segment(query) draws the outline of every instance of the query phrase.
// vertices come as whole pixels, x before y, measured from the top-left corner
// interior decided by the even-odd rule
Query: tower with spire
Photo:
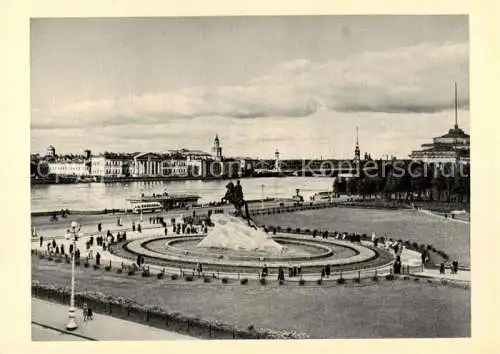
[[[221,161],[222,159],[222,148],[220,145],[218,134],[216,134],[214,141],[214,145],[212,149],[214,153],[215,157],[215,158],[217,161]]]
[[[275,163],[274,170],[277,172],[281,172],[280,161],[280,154],[278,150],[279,149],[276,149],[275,154]]]
[[[470,136],[460,129],[458,123],[458,101],[457,84],[455,81],[454,86],[454,127],[449,130],[447,134],[433,138],[433,143],[423,144],[421,150],[416,150],[411,153],[410,156],[413,160],[418,160],[426,162],[439,163],[469,163],[470,159]]]
[[[354,153],[354,162],[357,162],[357,164],[360,160],[360,151],[359,142],[358,131],[358,127],[356,127],[356,143]]]

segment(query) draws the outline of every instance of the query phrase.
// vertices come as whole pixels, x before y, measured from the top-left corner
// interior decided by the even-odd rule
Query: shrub
[[[339,278],[338,280],[337,278],[337,283],[340,284],[344,284],[345,283],[345,279],[343,278]]]
[[[429,283],[433,283],[433,281],[431,279],[427,279],[428,284]]]
[[[150,277],[151,274],[150,273],[149,269],[144,269],[142,272],[142,277]]]
[[[415,282],[419,282],[420,280],[420,278],[415,278],[413,279]]]
[[[305,280],[304,279],[300,279],[299,281],[299,285],[303,286],[304,284],[305,286]]]
[[[130,276],[136,275],[135,274],[135,270],[134,269],[130,269],[127,274]]]
[[[211,282],[211,278],[210,277],[206,277],[206,275],[203,279],[204,283],[210,283]]]
[[[191,275],[186,275],[185,277],[185,281],[186,281],[190,282],[194,280],[194,277]]]
[[[280,279],[279,281],[279,285],[284,285],[284,280]]]
[[[43,259],[46,257],[41,253],[38,255],[39,259]]]
[[[228,282],[228,278],[227,277],[223,277],[221,280],[221,281],[223,284],[227,284]]]
[[[49,261],[53,261],[53,257],[51,256],[49,256],[48,259]]]
[[[405,275],[404,277],[403,275],[403,280],[410,280],[410,277]]]
[[[90,266],[88,262],[85,262],[84,265],[85,268],[88,268]]]
[[[287,227],[286,231],[287,229],[287,232],[291,232],[292,230],[292,228],[291,227]]]
[[[55,263],[62,263],[62,259],[60,258],[55,258]]]
[[[377,282],[379,279],[377,275],[374,275],[372,278],[373,281]]]
[[[262,285],[266,285],[267,283],[267,282],[266,278],[260,278],[260,284]]]
[[[100,265],[94,264],[93,267],[94,270],[96,270],[100,268]]]
[[[385,276],[385,279],[389,281],[391,281],[395,279],[395,276],[393,274],[389,274]]]
[[[66,258],[65,261],[66,264],[70,264],[70,258]]]
[[[411,242],[411,247],[416,250],[418,249],[418,243],[417,242],[413,242],[412,244]]]
[[[156,279],[160,279],[164,278],[164,275],[166,275],[162,272],[158,273],[157,273],[156,277],[158,278]]]
[[[300,228],[296,228],[295,231],[296,233],[300,233],[301,229]]]
[[[360,283],[361,281],[361,279],[359,278],[355,278],[353,279],[354,283]]]
[[[444,279],[441,279],[441,284],[443,285],[447,285],[448,284],[448,280]]]
[[[122,269],[120,268],[119,267],[116,271],[117,274],[121,274],[122,273]]]
[[[281,226],[278,226],[276,227],[277,231],[281,231]]]
[[[176,274],[172,274],[170,277],[171,280],[177,280],[178,279],[178,275]]]
[[[109,272],[110,270],[111,272],[111,266],[109,265],[107,266],[105,266],[105,271]]]
[[[240,280],[240,284],[245,285],[248,283],[248,279],[247,278],[243,278]]]

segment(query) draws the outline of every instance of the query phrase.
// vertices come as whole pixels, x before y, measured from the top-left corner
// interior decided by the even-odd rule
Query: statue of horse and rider
[[[222,198],[221,202],[227,201],[235,207],[235,211],[234,215],[237,216],[242,217],[248,221],[249,226],[256,227],[252,221],[249,214],[247,202],[244,199],[243,194],[242,187],[238,179],[235,186],[233,182],[229,182],[226,186],[227,190],[225,196]],[[243,216],[242,207],[246,208],[244,210],[245,214]]]

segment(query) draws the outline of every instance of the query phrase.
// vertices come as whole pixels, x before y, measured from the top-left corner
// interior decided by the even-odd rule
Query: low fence
[[[336,281],[340,279],[347,279],[356,280],[377,278],[394,275],[392,266],[391,264],[366,269],[348,270],[332,270],[331,274],[327,277],[321,277],[321,267],[318,268],[316,272],[305,272],[301,274],[290,275],[285,267],[285,280],[291,285],[298,285],[313,284],[319,280],[328,281]],[[217,264],[209,264],[203,263],[204,269],[199,278],[205,281],[205,278],[209,278],[207,282],[214,280],[221,280],[228,283],[229,279],[240,281],[243,279],[261,281],[261,268],[257,267],[253,268],[249,266],[246,271],[240,273],[241,269],[231,269],[227,267],[217,267]],[[97,271],[104,271],[116,273],[128,274],[129,270],[136,269],[129,276],[144,276],[141,268],[137,267],[135,257],[124,258],[124,261],[112,261],[108,259],[100,259],[100,265],[96,266],[96,260],[85,257],[80,257],[76,262],[76,267],[92,268]],[[156,273],[149,272],[148,277],[157,277],[161,278],[174,276],[175,280],[190,277],[197,280],[196,264],[193,263],[191,268],[186,268],[186,264],[178,264],[178,266],[166,266],[152,260],[148,259],[146,265],[156,267]],[[65,263],[70,264],[71,258],[67,255],[50,254],[46,251],[36,250],[32,250],[32,255],[58,263]],[[413,266],[406,265],[401,267],[401,271],[400,275],[412,275],[423,271],[423,265]],[[265,279],[271,282],[275,279],[277,283],[278,267],[268,267],[268,275]],[[317,274],[317,278],[311,279],[312,274]],[[296,272],[298,267],[292,267]],[[158,276],[161,272],[162,276]]]
[[[172,313],[160,308],[143,306],[130,301],[99,293],[75,293],[75,306],[82,308],[85,302],[95,313],[106,315],[139,323],[158,328],[207,339],[306,339],[308,335],[291,331],[279,331],[249,327],[245,329],[219,322],[205,320],[176,313]],[[70,289],[52,287],[37,283],[32,283],[31,290],[33,297],[70,306]]]

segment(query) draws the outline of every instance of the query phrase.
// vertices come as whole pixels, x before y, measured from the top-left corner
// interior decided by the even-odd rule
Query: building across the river
[[[447,163],[470,163],[470,136],[460,129],[458,125],[457,102],[457,89],[455,83],[455,124],[453,128],[448,131],[445,135],[433,138],[433,143],[423,144],[421,150],[413,151],[410,155],[411,159],[425,162],[426,163],[434,163],[438,164]]]
[[[49,174],[60,176],[66,175],[71,176],[89,176],[101,181],[112,181],[124,178],[136,179],[147,178],[219,178],[243,176],[249,174],[253,169],[254,164],[252,160],[240,158],[224,158],[219,138],[216,134],[212,149],[214,155],[198,150],[181,149],[177,150],[169,150],[165,153],[150,152],[122,153],[105,152],[93,155],[90,150],[85,150],[85,155],[72,155],[60,156],[55,153],[55,148],[50,145],[43,160],[48,163]]]

